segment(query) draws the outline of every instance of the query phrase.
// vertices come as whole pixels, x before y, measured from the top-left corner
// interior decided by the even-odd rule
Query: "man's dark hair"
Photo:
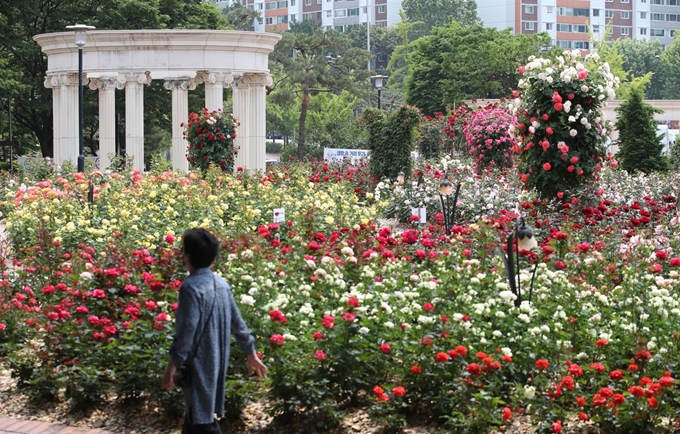
[[[189,255],[189,261],[195,269],[208,267],[213,263],[218,253],[220,243],[216,236],[206,229],[200,228],[193,228],[186,231],[182,239],[184,252]]]

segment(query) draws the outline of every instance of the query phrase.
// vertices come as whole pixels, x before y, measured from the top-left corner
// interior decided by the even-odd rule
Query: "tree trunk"
[[[302,160],[304,155],[305,135],[305,125],[307,113],[311,100],[307,89],[303,89],[303,94],[300,115],[299,121],[299,125],[297,157],[298,160]]]

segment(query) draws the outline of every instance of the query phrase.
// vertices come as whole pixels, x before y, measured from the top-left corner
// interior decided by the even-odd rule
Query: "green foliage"
[[[283,149],[283,144],[281,143],[276,142],[272,141],[267,141],[266,144],[266,153],[279,154]]]
[[[616,109],[618,116],[616,126],[619,132],[618,144],[620,149],[616,156],[620,161],[621,167],[630,173],[637,171],[648,173],[659,170],[663,171],[669,168],[667,158],[661,155],[663,147],[657,129],[657,123],[654,119],[654,114],[661,112],[643,101],[643,91],[638,87],[633,87],[627,99]]]
[[[676,138],[670,143],[670,150],[669,163],[672,170],[676,171],[680,171],[680,139]]]
[[[339,93],[345,91],[357,96],[364,96],[367,89],[368,70],[363,68],[370,58],[370,53],[363,49],[350,46],[350,39],[334,30],[328,31],[310,21],[291,23],[291,29],[287,31],[270,56],[270,68],[276,75],[277,81],[273,87],[271,97],[281,102],[299,101],[300,107],[297,129],[298,137],[298,159],[303,158],[306,141],[306,128],[308,113],[314,97],[322,93]]]
[[[409,172],[412,164],[411,153],[414,149],[414,129],[420,118],[420,113],[417,108],[410,106],[403,106],[388,113],[377,109],[368,109],[364,112],[362,120],[365,125],[369,135],[368,146],[371,152],[370,165],[371,175],[377,179],[387,178],[395,179],[400,171]]]
[[[234,2],[222,11],[225,16],[227,23],[232,29],[236,30],[247,31],[252,30],[253,26],[253,20],[261,17],[261,13],[259,11],[244,6],[238,2]]]
[[[663,76],[662,78],[663,86],[662,99],[680,99],[680,36],[676,34],[674,41],[669,45],[666,48],[661,55]]]
[[[305,159],[323,159],[323,148],[315,143],[306,143],[302,151],[303,157]],[[280,161],[286,162],[295,160],[299,158],[299,146],[288,145],[284,147],[281,153]]]
[[[477,2],[474,0],[403,0],[402,7],[406,20],[411,23],[418,22],[424,23],[424,34],[426,34],[434,27],[447,26],[452,20],[463,26],[472,26],[481,24],[480,20],[477,15]]]
[[[418,37],[424,24],[421,22],[410,23],[405,21],[405,17],[402,10],[400,13],[401,21],[394,26],[399,37],[399,43],[394,49],[388,63],[387,68],[389,76],[387,85],[403,90],[405,77],[409,74],[409,58],[410,54],[413,50],[413,43]]]
[[[232,172],[234,168],[234,161],[238,151],[235,147],[234,140],[237,134],[237,123],[232,114],[217,110],[209,111],[205,109],[201,114],[191,113],[186,126],[185,137],[189,144],[187,158],[192,168],[199,169],[205,173],[210,166],[216,166],[227,172]]]
[[[650,83],[646,90],[646,97],[650,99],[663,99],[663,77],[664,69],[662,65],[661,56],[663,52],[663,46],[659,40],[651,40],[628,38],[623,38],[616,41],[618,51],[621,55],[623,59],[623,69],[629,74],[632,79],[644,77],[649,73],[653,74],[651,78]]]
[[[541,48],[549,44],[550,40],[548,34],[521,34],[513,35],[509,29],[501,31],[494,28],[486,28],[479,26],[464,27],[455,22],[443,27],[434,28],[431,34],[415,42],[409,60],[409,72],[405,81],[406,101],[423,109],[426,114],[442,111],[447,105],[458,104],[463,100],[479,98],[506,98],[515,88],[520,76],[517,69],[529,56],[537,54]]]
[[[446,149],[446,143],[448,136],[444,130],[448,124],[448,120],[442,113],[438,112],[434,117],[428,116],[421,119],[418,129],[417,148],[421,158],[434,158],[438,157],[440,153]]]

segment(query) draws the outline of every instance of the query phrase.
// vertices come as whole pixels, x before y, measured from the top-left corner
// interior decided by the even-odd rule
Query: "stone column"
[[[205,108],[211,111],[216,110],[223,110],[224,94],[224,88],[231,86],[235,79],[231,73],[202,71],[198,71],[196,75],[196,83],[205,83]]]
[[[250,85],[249,90],[249,115],[247,119],[246,127],[248,130],[249,140],[246,167],[250,170],[255,170],[264,172],[266,168],[266,90],[265,86],[272,84],[270,74],[258,73],[256,74],[246,74]]]
[[[179,78],[175,79],[166,79],[164,85],[165,89],[172,91],[172,152],[171,150],[173,169],[177,171],[188,172],[189,168],[187,157],[188,143],[184,137],[184,129],[181,125],[188,121],[188,90],[194,90],[197,84],[191,79],[187,78]]]
[[[126,154],[133,157],[133,168],[144,171],[144,85],[151,83],[150,72],[144,73],[132,73],[119,75],[119,79],[125,86],[126,99],[125,104],[125,140]]]
[[[93,90],[98,89],[99,109],[99,169],[103,171],[107,169],[111,163],[110,155],[115,155],[116,151],[115,146],[116,136],[115,101],[115,92],[116,88],[122,89],[123,85],[114,77],[91,78],[89,86]]]
[[[61,90],[58,75],[49,75],[45,77],[44,86],[49,89],[52,89],[53,117],[53,151],[52,156],[55,163],[61,159],[62,137],[61,129],[64,122],[64,114],[61,109]]]
[[[250,137],[248,125],[250,121],[250,92],[249,77],[242,75],[237,78],[234,82],[233,89],[233,114],[239,124],[238,132],[235,141],[235,145],[238,150],[237,156],[235,160],[235,168],[242,167],[248,170],[250,158],[249,156],[250,148],[249,137]]]
[[[53,160],[55,165],[60,167],[64,162],[69,161],[76,167],[79,150],[78,147],[78,135],[79,131],[78,116],[78,77],[77,73],[54,74],[45,79],[45,86],[53,89]]]

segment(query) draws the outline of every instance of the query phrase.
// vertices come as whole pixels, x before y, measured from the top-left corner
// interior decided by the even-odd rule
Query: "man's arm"
[[[188,358],[193,346],[193,341],[198,325],[199,320],[201,316],[199,300],[196,291],[188,285],[183,284],[179,292],[179,300],[178,307],[175,313],[175,333],[170,350],[170,359],[164,373],[162,384],[163,389],[169,390],[175,387],[172,377],[177,368]]]
[[[249,375],[255,373],[261,377],[267,377],[267,368],[258,356],[254,349],[254,338],[244,321],[236,304],[230,288],[228,291],[228,300],[231,312],[231,333],[235,338],[241,350],[247,354],[247,362]]]

